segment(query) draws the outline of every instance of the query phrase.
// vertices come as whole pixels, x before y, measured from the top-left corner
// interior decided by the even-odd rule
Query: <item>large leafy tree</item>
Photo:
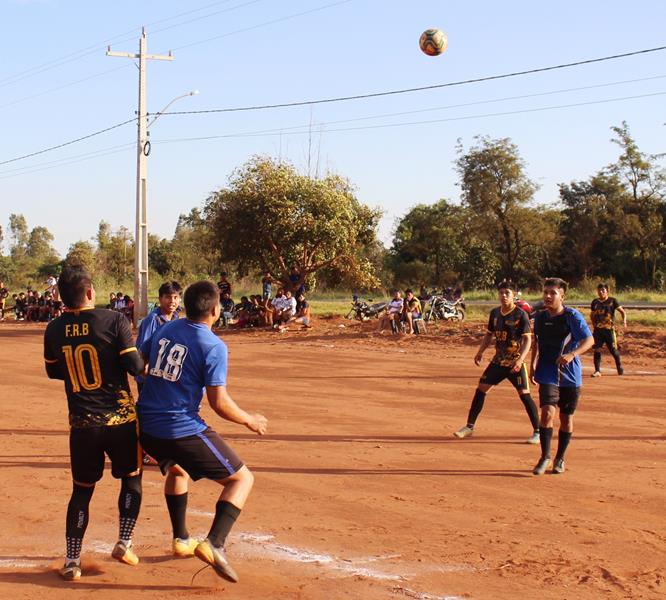
[[[364,253],[365,248],[375,243],[377,226],[380,212],[359,202],[350,183],[341,177],[332,174],[318,180],[301,174],[291,165],[263,157],[255,157],[233,173],[228,186],[212,194],[205,203],[204,213],[214,247],[219,251],[222,263],[232,265],[241,275],[253,270],[269,271],[287,287],[295,288],[307,281],[311,282],[317,272],[323,269],[339,275],[347,284],[361,288],[373,287],[378,283],[370,259]],[[291,281],[289,276],[295,266],[299,276],[297,281]]]
[[[533,227],[533,220],[539,217],[539,211],[529,210],[537,187],[525,174],[525,164],[519,154],[517,146],[508,138],[496,139],[476,136],[474,145],[465,152],[463,146],[459,144],[456,166],[460,179],[463,204],[476,214],[476,228],[486,232],[487,240],[492,244],[501,263],[503,274],[514,279],[524,276],[525,265],[532,260],[533,250],[544,242],[538,239],[546,233],[543,222],[539,228]],[[540,236],[533,235],[538,229]]]

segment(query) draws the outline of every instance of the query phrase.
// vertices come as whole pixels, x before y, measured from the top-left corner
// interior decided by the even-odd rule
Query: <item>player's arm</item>
[[[144,372],[144,362],[143,358],[138,351],[133,341],[130,325],[126,318],[119,312],[116,321],[118,328],[118,350],[120,363],[124,370],[134,377]]]
[[[583,354],[593,347],[594,343],[594,339],[586,322],[582,314],[577,311],[573,311],[571,315],[570,324],[572,336],[575,341],[579,341],[577,347],[571,351],[560,356],[556,363],[561,367],[565,366],[573,361],[575,357]]]
[[[48,326],[44,336],[44,357],[46,374],[49,379],[54,379],[65,380],[65,377],[60,368],[59,362],[49,343],[49,330]]]
[[[623,327],[627,327],[627,316],[626,311],[622,306],[618,306],[616,310],[621,314],[622,318],[622,323]]]
[[[491,331],[487,331],[482,340],[478,350],[474,358],[474,361],[477,366],[479,365],[482,359],[483,354],[487,348],[491,343],[493,337],[493,333]]]
[[[583,354],[589,350],[594,344],[594,340],[593,336],[588,336],[582,340],[578,346],[573,350],[559,357],[557,364],[560,366],[564,366],[568,364],[573,361],[575,357]]]
[[[531,333],[525,333],[521,336],[520,345],[520,354],[514,363],[512,370],[514,372],[519,372],[521,369],[529,353],[532,346],[532,337]]]
[[[243,425],[262,436],[266,432],[268,423],[267,418],[260,414],[250,414],[240,408],[230,396],[227,391],[225,386],[206,386],[206,392],[208,401],[211,407],[218,415],[226,420]]]

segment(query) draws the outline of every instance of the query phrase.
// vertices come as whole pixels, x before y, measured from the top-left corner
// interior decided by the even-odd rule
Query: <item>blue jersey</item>
[[[564,387],[582,387],[582,370],[580,360],[577,355],[571,363],[561,368],[556,363],[559,357],[576,349],[583,340],[592,335],[590,330],[582,314],[578,311],[569,307],[565,307],[564,312],[554,317],[546,310],[541,311],[536,315],[534,323],[534,332],[538,346],[538,357],[535,372],[535,380],[540,384],[549,384]]]
[[[136,343],[136,348],[141,348],[144,343],[151,338],[155,331],[170,321],[166,320],[163,315],[159,306],[151,311],[141,322],[138,333]],[[135,376],[136,383],[144,383],[146,379],[143,375]],[[174,312],[171,320],[177,319],[179,318],[178,314]]]
[[[151,338],[145,341],[140,350],[145,356],[149,356],[148,376],[137,403],[137,409],[141,430],[157,438],[173,439],[198,434],[208,427],[198,413],[206,386],[226,386],[228,354],[226,345],[204,324],[184,319],[179,319],[166,324]]]

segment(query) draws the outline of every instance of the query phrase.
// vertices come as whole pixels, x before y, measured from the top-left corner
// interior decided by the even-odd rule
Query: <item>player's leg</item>
[[[483,408],[487,392],[497,383],[495,380],[498,375],[497,371],[491,363],[483,373],[480,379],[469,409],[466,425],[454,432],[454,436],[461,439],[472,435],[477,420]]]
[[[164,493],[172,527],[173,540],[172,549],[174,555],[182,558],[193,556],[198,540],[190,537],[186,522],[186,518],[188,499],[189,477],[185,470],[175,464],[168,469],[165,481]]]
[[[619,348],[617,342],[617,335],[615,329],[609,331],[609,338],[607,342],[607,346],[611,355],[613,356],[615,362],[616,368],[618,375],[624,375],[624,370],[621,363],[621,357],[619,352]]]
[[[72,428],[70,432],[70,456],[73,485],[72,493],[68,505],[66,517],[66,555],[64,567],[60,571],[61,576],[67,580],[78,580],[81,575],[81,563],[80,558],[84,536],[89,522],[89,504],[94,492],[95,483],[102,477],[104,465],[104,453],[102,443],[100,426],[82,429]]]
[[[525,441],[527,443],[536,445],[540,443],[540,432],[539,413],[536,404],[531,396],[529,384],[529,378],[526,365],[524,363],[518,373],[511,372],[508,378],[516,390],[528,416],[534,433]]]
[[[563,474],[565,470],[564,457],[572,436],[573,430],[573,416],[576,409],[580,394],[580,388],[572,387],[564,387],[560,389],[560,399],[558,405],[560,409],[560,426],[558,434],[558,447],[553,468],[553,473]]]
[[[195,554],[199,559],[213,566],[217,574],[229,581],[236,582],[238,577],[229,562],[224,551],[224,544],[231,529],[238,517],[253,486],[254,477],[242,461],[217,433],[210,428],[201,433],[179,440],[178,463],[194,480],[204,477],[212,480],[224,487],[216,504],[215,515],[207,538],[196,546]]]
[[[593,354],[594,370],[591,377],[599,377],[601,374],[601,353],[604,343],[604,338],[602,330],[596,328],[593,333],[594,342],[593,349]]]
[[[540,384],[539,389],[539,395],[541,412],[540,425],[540,436],[541,456],[537,464],[533,470],[533,474],[538,475],[543,475],[551,462],[550,454],[553,431],[553,424],[557,406],[559,399],[559,389],[557,385]]]
[[[112,551],[112,557],[119,561],[132,566],[138,565],[139,559],[132,549],[132,539],[142,500],[141,463],[141,449],[138,439],[136,422],[123,423],[125,424],[105,428],[105,450],[111,461],[113,477],[121,480],[121,486],[118,499],[119,519],[119,531],[118,540]]]

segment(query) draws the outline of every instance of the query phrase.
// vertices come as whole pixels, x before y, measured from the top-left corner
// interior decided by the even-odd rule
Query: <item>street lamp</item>
[[[180,99],[199,94],[198,90],[194,90],[174,98],[149,122],[145,105],[145,91],[140,92],[140,102],[137,153],[137,189],[136,232],[135,247],[134,324],[138,325],[139,321],[146,316],[148,308],[148,246],[147,223],[147,158],[150,153],[151,147],[148,128],[173,104]]]

